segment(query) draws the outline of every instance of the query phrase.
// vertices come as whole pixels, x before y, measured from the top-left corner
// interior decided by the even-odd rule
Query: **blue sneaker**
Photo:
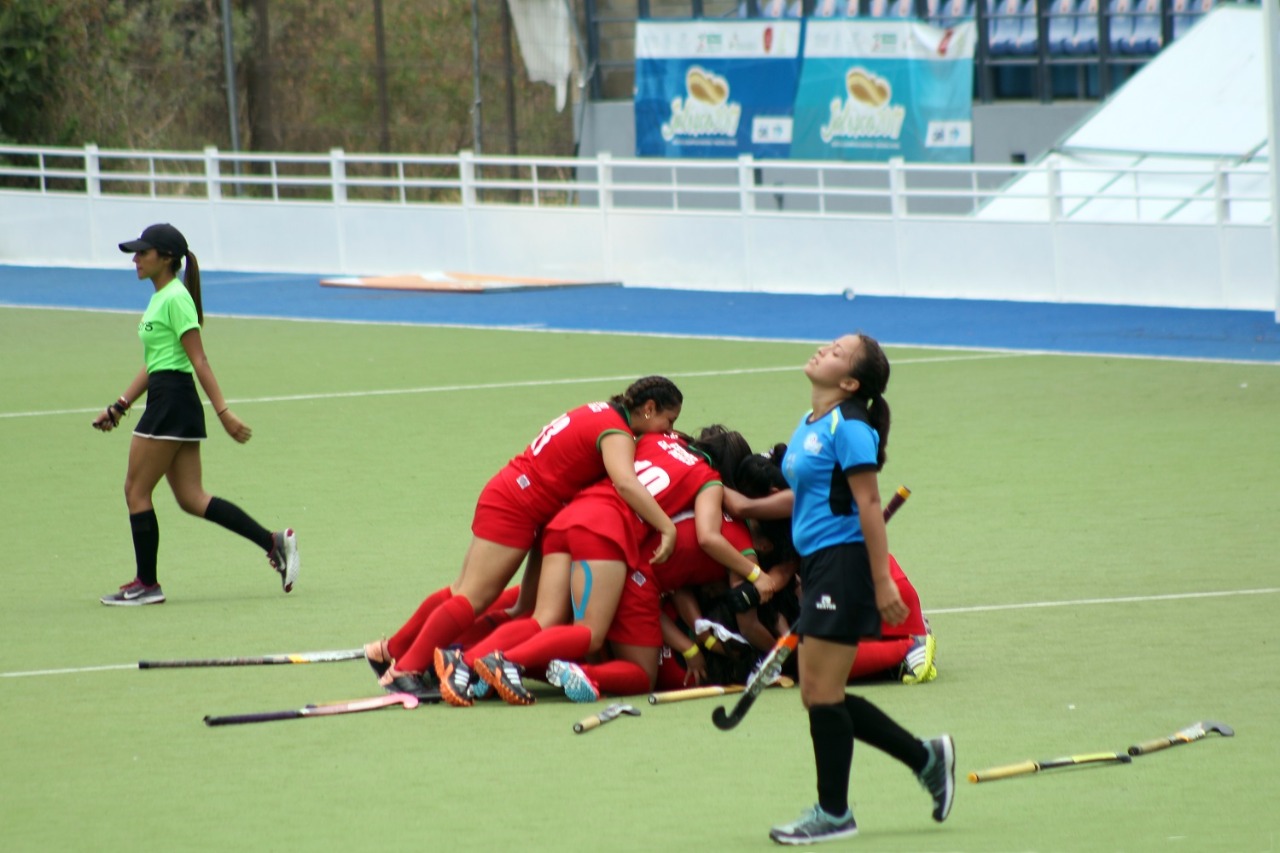
[[[953,740],[950,735],[944,735],[922,742],[929,754],[929,759],[924,768],[918,775],[918,779],[923,787],[931,794],[934,804],[932,815],[934,820],[938,822],[945,821],[951,809],[955,791],[955,752]]]
[[[926,683],[937,678],[936,655],[936,640],[932,633],[912,637],[912,644],[901,666],[901,682],[909,685]]]
[[[564,690],[567,697],[574,703],[589,703],[598,701],[600,697],[599,691],[578,664],[554,659],[548,665],[546,672],[547,682]]]
[[[850,837],[858,833],[857,825],[851,811],[847,809],[843,816],[832,816],[825,812],[820,805],[815,805],[792,823],[776,826],[771,829],[769,835],[774,842],[786,845],[804,845]]]

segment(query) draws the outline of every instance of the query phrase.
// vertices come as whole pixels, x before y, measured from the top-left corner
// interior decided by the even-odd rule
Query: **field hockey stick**
[[[975,783],[1032,774],[1045,770],[1057,768],[1095,764],[1128,764],[1133,760],[1128,754],[1115,752],[1102,752],[1069,756],[1042,761],[1026,761],[1020,763],[1000,766],[970,773],[968,777],[969,781]]]
[[[761,664],[748,680],[742,694],[731,711],[726,712],[724,706],[717,707],[712,714],[713,723],[717,728],[726,731],[736,727],[746,715],[760,693],[777,679],[786,660],[794,651],[800,639],[789,630],[775,644]],[[899,486],[883,511],[886,524],[910,496],[911,490],[904,486]]]
[[[159,661],[138,661],[138,669],[148,669],[235,666],[298,664],[333,662],[364,659],[364,649],[345,650],[312,652],[246,657]]]
[[[1130,756],[1138,756],[1165,749],[1178,744],[1191,742],[1202,739],[1210,732],[1216,732],[1225,737],[1234,737],[1234,729],[1229,725],[1216,721],[1200,721],[1169,736],[1148,741],[1129,747],[1127,751]]]
[[[573,726],[573,731],[580,734],[594,729],[623,715],[640,716],[640,711],[628,704],[611,704],[605,710],[577,722]]]
[[[417,708],[420,699],[410,693],[394,693],[371,698],[309,705],[302,708],[268,712],[221,716],[208,715],[203,718],[206,725],[211,727],[215,726],[264,722],[309,717],[330,716],[368,711],[400,705],[407,709]]]
[[[730,684],[732,685],[711,685],[651,693],[648,697],[648,702],[652,705],[665,704],[744,692],[745,685]],[[790,688],[795,686],[794,679],[787,676],[780,675],[774,685],[781,688]]]

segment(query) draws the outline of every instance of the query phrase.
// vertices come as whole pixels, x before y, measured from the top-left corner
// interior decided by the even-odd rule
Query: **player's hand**
[[[760,595],[760,603],[767,603],[773,596],[779,587],[774,579],[768,572],[763,572],[753,583]]]
[[[891,626],[898,625],[905,621],[909,614],[909,609],[903,601],[896,584],[891,581],[882,585],[876,584],[876,601],[883,625]]]
[[[103,432],[109,432],[119,425],[120,416],[108,406],[91,422],[92,427]]]
[[[673,553],[676,541],[676,532],[674,524],[670,524],[669,529],[661,532],[661,540],[650,559],[650,564],[658,564],[666,561]]]
[[[237,442],[242,444],[247,442],[252,437],[252,430],[233,413],[229,409],[225,409],[218,417],[223,427],[230,436]]]
[[[709,679],[706,658],[700,651],[692,657],[686,660],[686,674],[683,682],[685,686],[699,686]]]

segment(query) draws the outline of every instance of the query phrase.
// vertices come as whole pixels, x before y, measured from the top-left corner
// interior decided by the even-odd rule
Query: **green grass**
[[[1280,840],[1274,806],[1280,735],[1274,593],[1158,599],[1160,595],[1274,589],[1280,507],[1280,369],[1269,366],[894,349],[894,425],[882,490],[905,482],[915,495],[890,528],[891,546],[916,584],[939,639],[940,679],[926,686],[870,685],[862,692],[918,734],[953,733],[962,772],[1019,760],[1121,748],[1207,718],[1230,722],[1239,732],[1115,766],[1057,772],[961,788],[951,820],[937,827],[911,774],[871,748],[857,748],[850,796],[863,833],[833,850],[1266,850]],[[217,433],[204,447],[205,486],[272,526],[297,527],[305,565],[295,593],[285,597],[260,552],[225,531],[183,515],[163,485],[157,492],[164,607],[105,609],[96,600],[134,573],[122,486],[128,435],[92,432],[87,411],[117,396],[139,363],[134,316],[0,308],[0,500],[7,588],[0,610],[0,674],[121,664],[142,660],[350,648],[397,628],[424,595],[453,579],[467,543],[473,502],[485,480],[560,410],[617,392],[646,372],[675,376],[687,396],[681,427],[725,422],[760,447],[785,439],[809,401],[799,366],[813,349],[805,345],[210,319],[205,342],[224,390],[256,436],[244,447]],[[207,730],[203,715],[277,709],[377,693],[364,663],[217,670],[105,671],[0,678],[0,850],[378,850],[390,845],[456,850],[768,850],[768,825],[792,818],[814,799],[812,755],[797,692],[769,691],[738,730],[723,735],[710,725],[711,701],[655,708],[578,737],[570,725],[586,713],[545,688],[532,709],[480,704]],[[996,605],[1138,599],[997,610]]]

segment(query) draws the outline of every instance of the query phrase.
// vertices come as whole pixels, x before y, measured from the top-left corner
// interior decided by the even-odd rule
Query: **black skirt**
[[[157,371],[148,375],[146,408],[135,429],[133,434],[142,437],[182,441],[201,441],[207,437],[203,405],[196,389],[193,374],[180,371]]]
[[[872,639],[881,636],[881,622],[865,543],[858,542],[828,547],[802,558],[800,572],[802,588],[801,613],[794,630],[802,636],[810,636],[838,643],[855,645],[862,639]]]

